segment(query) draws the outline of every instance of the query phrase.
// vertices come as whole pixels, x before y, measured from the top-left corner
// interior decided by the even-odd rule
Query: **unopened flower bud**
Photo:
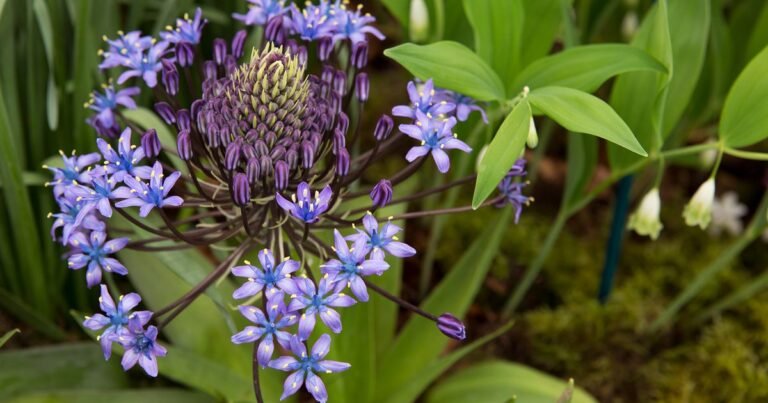
[[[346,74],[343,70],[338,70],[334,73],[333,80],[333,91],[338,95],[342,96],[346,94]]]
[[[163,120],[169,125],[176,122],[176,117],[175,112],[169,104],[165,102],[159,102],[154,105],[154,109]]]
[[[234,36],[231,43],[231,52],[234,57],[238,58],[242,57],[243,53],[244,43],[247,37],[247,30],[239,30]]]
[[[345,112],[340,112],[337,117],[336,128],[336,130],[339,130],[342,134],[346,135],[349,125],[349,119]]]
[[[688,226],[698,226],[702,229],[706,229],[710,222],[712,214],[712,206],[715,194],[715,183],[714,178],[710,178],[700,186],[684,209],[683,216]]]
[[[180,109],[177,112],[176,120],[177,118],[177,127],[180,131],[183,130],[191,130],[191,115],[188,109]]]
[[[215,80],[217,77],[217,70],[216,63],[213,61],[208,61],[204,62],[203,66],[203,70],[204,76],[206,80]]]
[[[438,317],[437,324],[438,329],[445,335],[456,340],[463,341],[466,337],[466,329],[462,321],[452,315],[448,313],[444,313]]]
[[[344,135],[340,129],[335,129],[333,137],[333,154],[338,155],[346,146],[346,139]]]
[[[164,59],[162,61],[163,68],[162,69],[162,76],[161,76],[164,87],[170,96],[174,96],[178,93],[179,81],[179,75],[174,63]]]
[[[353,44],[352,51],[352,57],[351,55],[353,65],[358,69],[362,69],[367,65],[368,59],[368,46],[366,41],[360,41]]]
[[[382,141],[389,137],[393,129],[394,123],[392,119],[389,115],[383,114],[379,119],[376,125],[374,132],[374,136],[377,141]]]
[[[274,172],[275,186],[277,190],[283,190],[287,187],[288,181],[289,171],[289,167],[286,162],[281,160],[275,163]]]
[[[230,55],[227,55],[224,60],[224,64],[225,70],[227,75],[231,75],[235,73],[239,65],[238,65],[237,61],[234,56]]]
[[[643,198],[638,208],[629,218],[628,225],[628,229],[634,230],[638,235],[647,236],[656,241],[663,226],[660,220],[660,200],[659,193],[657,188],[652,188]]]
[[[527,146],[532,149],[536,147],[538,145],[538,141],[539,141],[534,119],[531,117],[530,121],[528,134],[526,142]]]
[[[260,166],[259,159],[254,157],[249,159],[246,168],[246,172],[248,179],[250,183],[255,183],[259,181],[261,172]]]
[[[392,185],[390,181],[386,179],[382,179],[375,185],[370,193],[370,197],[372,201],[373,206],[377,208],[381,208],[385,206],[391,202],[393,194],[393,190]]]
[[[300,147],[302,160],[302,168],[309,169],[313,166],[314,162],[315,148],[312,142],[307,140],[303,140]]]
[[[358,73],[355,79],[355,95],[357,99],[361,102],[366,102],[369,96],[370,86],[369,80],[367,74],[363,72]]]
[[[297,49],[296,55],[299,61],[300,66],[301,65],[306,65],[308,60],[308,52],[306,47],[304,46],[299,46]]]
[[[239,206],[243,206],[247,205],[250,201],[250,185],[247,176],[243,173],[239,172],[234,175],[233,179],[232,190],[232,197],[235,204]]]
[[[230,170],[235,169],[239,164],[242,148],[242,141],[233,141],[227,145],[225,156],[225,167]]]
[[[350,166],[350,156],[346,148],[341,148],[338,153],[336,160],[336,171],[339,176],[345,176],[348,174]]]
[[[331,36],[324,36],[319,39],[318,48],[318,57],[320,61],[324,62],[328,60],[334,48],[334,42]]]
[[[177,141],[177,150],[180,158],[184,160],[189,160],[192,156],[192,147],[190,135],[190,131],[182,131],[178,134]]]
[[[266,26],[265,33],[266,39],[277,44],[281,44],[284,40],[283,23],[283,15],[278,15],[269,19]]]
[[[148,129],[142,136],[141,141],[141,145],[144,152],[146,156],[150,158],[154,158],[158,156],[162,148],[162,145],[155,129]]]
[[[175,49],[176,57],[178,62],[181,67],[191,66],[194,61],[194,50],[193,46],[189,43],[181,42],[176,45]]]
[[[429,16],[428,9],[424,0],[412,0],[410,6],[410,11],[409,32],[411,41],[416,42],[423,42],[428,38],[429,32]]]
[[[217,38],[214,40],[213,47],[214,60],[217,65],[223,65],[225,59],[227,55],[227,44],[225,40],[221,38]]]
[[[324,65],[321,73],[321,77],[322,81],[330,86],[333,82],[334,72],[335,74],[335,69],[330,65]]]

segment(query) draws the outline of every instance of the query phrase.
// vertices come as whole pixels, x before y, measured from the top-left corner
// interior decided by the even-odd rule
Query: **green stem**
[[[713,316],[717,315],[723,311],[742,303],[767,288],[768,288],[768,270],[758,277],[721,300],[704,310],[704,312],[696,316],[693,321],[694,324],[700,324]]]
[[[744,151],[726,147],[724,150],[725,154],[726,154],[740,158],[745,159],[763,161],[768,161],[768,153]]]

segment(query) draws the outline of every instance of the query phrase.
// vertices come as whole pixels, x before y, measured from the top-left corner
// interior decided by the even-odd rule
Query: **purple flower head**
[[[193,45],[197,45],[200,41],[203,27],[204,27],[208,21],[202,18],[202,10],[197,8],[193,19],[190,19],[188,14],[185,14],[183,19],[179,18],[176,23],[176,27],[167,26],[165,32],[161,32],[160,36],[163,40],[173,44],[179,44],[184,43]]]
[[[525,165],[527,160],[519,158],[498,186],[499,191],[505,198],[498,202],[495,206],[500,207],[511,205],[515,208],[515,223],[517,223],[522,212],[522,208],[528,205],[533,201],[533,197],[526,196],[522,193],[523,189],[528,183],[518,179],[526,175]]]
[[[362,4],[360,4],[355,11],[348,10],[343,5],[338,8],[334,14],[334,23],[336,32],[333,37],[335,41],[347,39],[354,44],[362,42],[366,42],[366,34],[370,34],[382,41],[386,37],[376,28],[370,25],[377,20],[368,13],[362,14]]]
[[[115,204],[117,208],[123,208],[133,206],[140,207],[139,215],[145,218],[154,207],[162,208],[165,207],[177,207],[183,205],[183,199],[178,196],[167,196],[181,175],[178,171],[173,173],[164,179],[162,164],[157,160],[151,170],[148,184],[144,182],[138,177],[125,176],[124,182],[129,187],[123,187],[119,188],[115,191],[118,198],[125,199]]]
[[[124,65],[125,61],[133,55],[142,53],[146,49],[152,46],[152,36],[141,36],[141,31],[133,31],[126,34],[119,31],[117,39],[111,40],[104,36],[103,38],[109,47],[107,51],[98,51],[104,59],[99,66],[100,70],[108,69]]]
[[[440,331],[447,336],[456,340],[463,341],[466,337],[466,329],[464,324],[459,319],[452,315],[448,313],[444,313],[438,317],[437,326]]]
[[[87,284],[89,288],[101,282],[102,274],[102,270],[122,275],[127,275],[128,271],[119,261],[109,256],[124,248],[130,239],[126,238],[118,238],[108,241],[106,239],[106,233],[99,231],[92,231],[88,237],[81,232],[74,233],[70,239],[70,244],[72,248],[71,254],[68,259],[68,266],[70,269],[77,270],[87,266],[86,276]]]
[[[371,258],[375,260],[382,260],[385,256],[384,252],[396,257],[404,258],[412,256],[416,254],[416,250],[407,244],[400,242],[396,234],[402,230],[399,226],[395,225],[388,221],[380,228],[377,220],[370,212],[364,216],[363,221],[364,230],[357,228],[357,234],[346,236],[346,240],[353,241],[357,247],[359,241],[364,245],[365,253],[371,253]]]
[[[395,106],[392,110],[392,114],[395,116],[417,119],[418,112],[435,117],[439,117],[454,111],[457,106],[442,99],[438,99],[432,79],[428,79],[424,84],[417,85],[414,81],[410,81],[407,85],[407,91],[410,99],[411,105],[405,105]]]
[[[304,310],[299,321],[298,335],[302,340],[306,340],[314,329],[316,322],[316,315],[319,314],[322,322],[335,333],[340,333],[342,329],[340,315],[333,307],[349,307],[357,302],[341,292],[345,287],[344,283],[335,282],[334,277],[326,274],[320,280],[316,288],[314,281],[307,278],[297,278],[289,285],[283,287],[283,291],[290,294],[291,299],[287,309],[292,312]]]
[[[129,109],[135,109],[137,106],[133,98],[140,93],[139,87],[131,87],[116,91],[112,85],[103,86],[104,91],[102,94],[95,91],[91,94],[91,98],[85,105],[96,113],[92,118],[87,121],[94,127],[97,123],[106,128],[116,127],[115,112],[119,104]]]
[[[93,204],[102,216],[109,218],[112,216],[112,209],[110,201],[116,199],[118,196],[115,191],[115,181],[111,178],[102,170],[99,175],[94,175],[91,182],[88,186],[76,186],[72,188],[72,193],[78,197],[78,200]]]
[[[122,64],[127,70],[122,73],[117,80],[118,84],[122,84],[132,77],[141,77],[149,88],[154,88],[157,84],[157,75],[162,69],[162,59],[168,51],[169,42],[162,41],[154,44],[144,52],[134,54],[126,57]]]
[[[434,98],[434,102],[441,102],[445,101],[447,103],[456,105],[455,113],[458,120],[462,122],[467,120],[472,111],[479,111],[483,120],[487,125],[488,121],[487,116],[483,108],[477,105],[475,100],[468,96],[448,90],[438,89]]]
[[[267,297],[271,299],[281,294],[281,290],[283,286],[292,284],[291,275],[299,269],[299,264],[296,260],[287,259],[282,261],[276,266],[272,251],[268,249],[263,249],[258,254],[258,259],[261,265],[261,268],[252,265],[246,260],[246,265],[233,267],[232,272],[235,276],[244,277],[248,279],[244,284],[233,293],[233,298],[240,299],[250,297],[255,295],[265,289]]]
[[[90,184],[94,176],[98,173],[98,169],[90,169],[93,165],[100,161],[101,157],[98,153],[91,153],[79,156],[74,154],[74,150],[70,157],[66,156],[63,151],[59,151],[64,164],[64,168],[51,167],[43,165],[43,168],[49,169],[54,175],[53,181],[46,184],[46,186],[53,185],[54,196],[58,198],[68,189],[79,184]]]
[[[334,248],[338,259],[331,259],[321,266],[321,272],[335,276],[336,281],[344,283],[349,286],[352,292],[359,301],[366,301],[369,299],[366,284],[361,276],[380,275],[389,268],[389,264],[383,260],[371,259],[365,259],[368,252],[366,245],[367,241],[363,237],[359,237],[354,243],[352,249],[348,246],[347,242],[338,230],[334,230]]]
[[[104,314],[98,313],[91,316],[86,316],[82,326],[95,331],[107,327],[97,338],[101,345],[105,359],[109,359],[111,355],[111,349],[112,343],[118,341],[119,335],[127,336],[129,332],[127,326],[129,318],[136,317],[140,324],[143,326],[148,322],[152,315],[151,311],[139,311],[131,313],[132,309],[137,306],[141,299],[139,295],[135,293],[131,293],[119,296],[117,305],[110,295],[106,286],[101,284],[101,295],[99,298],[100,307]]]
[[[285,0],[248,0],[250,4],[248,10],[245,14],[233,13],[233,18],[244,23],[246,25],[264,25],[273,17],[282,15],[288,12],[288,8],[284,6]]]
[[[286,349],[290,348],[290,340],[292,336],[290,333],[281,329],[294,325],[298,319],[297,315],[287,311],[281,295],[279,298],[268,299],[267,304],[267,316],[258,308],[251,306],[239,306],[238,308],[242,315],[258,326],[246,326],[244,330],[232,336],[231,341],[236,344],[251,343],[261,338],[257,353],[257,361],[262,367],[266,367],[272,358],[274,350],[274,338],[276,338],[279,344]]]
[[[467,144],[457,138],[457,135],[451,132],[457,122],[453,116],[445,120],[436,120],[429,113],[425,114],[420,111],[416,111],[416,124],[400,125],[399,130],[412,138],[419,140],[421,144],[410,149],[406,156],[406,160],[410,162],[431,152],[438,169],[442,173],[446,173],[450,167],[450,161],[448,155],[444,150],[454,149],[458,149],[465,152],[471,152],[472,150]]]
[[[350,368],[350,364],[336,361],[324,360],[330,349],[331,337],[325,333],[318,339],[312,348],[309,355],[303,342],[296,336],[291,337],[290,350],[295,356],[283,356],[269,362],[269,367],[286,372],[293,372],[286,379],[284,383],[284,390],[280,400],[282,400],[294,394],[306,383],[306,388],[318,402],[326,402],[328,398],[327,391],[323,382],[315,373],[323,373],[330,374],[344,371]]]
[[[49,215],[55,219],[50,231],[53,239],[56,240],[56,232],[58,228],[62,228],[62,233],[59,239],[62,245],[67,245],[72,234],[81,229],[100,231],[105,230],[105,225],[93,215],[94,205],[79,198],[70,190],[64,192],[63,196],[57,199],[61,212]]]
[[[138,316],[134,316],[129,319],[128,325],[129,333],[118,338],[125,349],[121,364],[126,371],[134,366],[138,362],[149,376],[156,377],[158,373],[157,357],[162,357],[167,354],[167,350],[162,346],[157,343],[158,329],[154,326],[150,326],[145,330],[143,329],[144,325]]]
[[[332,37],[335,32],[336,26],[331,14],[331,7],[326,0],[318,5],[311,4],[307,4],[303,11],[292,4],[290,10],[291,13],[289,23],[291,30],[299,36],[302,40],[309,41],[314,41],[326,37]]]
[[[313,196],[309,185],[305,182],[301,182],[298,186],[297,192],[292,195],[290,201],[278,193],[275,197],[277,202],[281,208],[295,217],[306,223],[312,223],[316,221],[321,214],[328,210],[330,200],[333,194],[330,186],[326,186],[322,191],[315,191]]]
[[[131,145],[131,128],[126,128],[120,136],[118,143],[118,149],[116,152],[110,143],[101,138],[97,139],[97,145],[105,160],[104,165],[107,173],[111,175],[114,180],[121,183],[126,177],[133,176],[137,176],[145,179],[149,177],[150,171],[149,167],[138,165],[145,155],[142,146]]]

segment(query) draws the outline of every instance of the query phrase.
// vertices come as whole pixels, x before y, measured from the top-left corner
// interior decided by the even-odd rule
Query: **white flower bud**
[[[714,178],[710,178],[700,186],[684,209],[683,214],[685,221],[688,226],[698,226],[702,229],[706,229],[711,220],[712,214],[712,206],[715,194],[715,183]]]
[[[647,236],[656,241],[663,226],[660,220],[660,196],[657,188],[652,188],[643,198],[639,206],[636,210],[629,218],[628,229],[633,230],[638,234],[643,236]]]
[[[429,31],[429,15],[425,0],[412,0],[410,7],[410,15],[409,32],[411,41],[416,42],[422,42],[428,39]]]
[[[534,149],[538,144],[539,140],[534,120],[531,116],[528,134],[526,142],[528,147],[532,149]]]
[[[622,22],[621,32],[625,40],[631,40],[635,35],[638,29],[639,22],[637,13],[633,10],[626,13]]]

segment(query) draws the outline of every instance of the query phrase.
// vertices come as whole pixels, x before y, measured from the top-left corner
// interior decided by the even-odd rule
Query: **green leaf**
[[[581,194],[587,185],[594,172],[598,159],[598,144],[596,138],[589,136],[583,136],[568,134],[567,165],[566,182],[563,197],[564,205],[568,206],[575,201]]]
[[[478,170],[478,175],[475,185],[472,204],[474,208],[478,208],[496,188],[523,151],[528,134],[531,117],[531,109],[527,100],[524,99],[516,105],[503,122],[479,163]]]
[[[13,329],[9,331],[8,331],[1,337],[0,338],[0,347],[2,347],[7,341],[11,339],[12,336],[16,334],[22,332],[18,329]]]
[[[198,393],[180,389],[162,388],[151,388],[153,389],[135,390],[129,389],[104,391],[87,389],[63,390],[33,393],[12,399],[6,403],[89,403],[98,402],[121,403],[133,403],[137,402],[148,403],[182,402],[189,403],[214,403],[212,398]]]
[[[523,0],[487,0],[483,1],[469,0],[464,0],[464,7],[467,17],[474,32],[476,53],[496,72],[503,82],[508,84],[520,69],[523,22]]]
[[[505,96],[504,86],[497,74],[479,57],[468,48],[456,42],[448,41],[442,41],[423,46],[407,43],[385,50],[384,54],[396,61],[408,70],[413,75],[424,80],[432,78],[436,86],[458,92],[472,97],[480,101],[503,100]]]
[[[522,68],[529,65],[532,62],[544,56],[549,53],[556,38],[560,30],[562,21],[562,13],[560,4],[560,0],[522,0],[524,13],[522,38],[524,38],[524,46],[522,46],[520,56]],[[508,83],[507,89],[510,89],[511,79]]]
[[[512,215],[512,208],[502,210],[499,217],[480,234],[446,276],[421,305],[424,311],[438,313],[449,312],[460,318],[464,316],[479,290],[496,255],[504,232]],[[414,315],[407,322],[378,367],[377,378],[376,396],[384,396],[407,384],[436,359],[449,343],[449,339],[440,333],[433,322]]]
[[[37,172],[22,172],[22,181],[25,186],[43,186],[47,181],[48,183],[49,178]],[[0,189],[2,189],[4,183],[0,179]]]
[[[38,347],[20,350],[11,350],[0,352],[0,400],[4,401],[8,398],[26,393],[68,388],[114,389],[127,386],[127,377],[119,366],[119,360],[105,361],[99,345],[95,343],[70,343],[64,345],[45,347]]]
[[[3,311],[13,315],[18,319],[33,327],[51,339],[59,341],[66,339],[67,334],[62,330],[52,321],[20,299],[20,296],[13,294],[0,287],[0,307]]]
[[[756,143],[768,137],[768,80],[765,75],[768,70],[768,46],[753,59],[741,73],[731,88],[725,101],[719,126],[719,135],[728,147],[745,147]]]
[[[506,403],[514,396],[518,401],[528,403],[554,403],[561,395],[563,390],[567,387],[567,383],[535,369],[521,364],[499,360],[481,363],[462,370],[448,378],[433,389],[426,399],[426,403],[456,403],[473,401],[487,403]],[[572,403],[597,403],[595,399],[579,388],[575,388]]]
[[[666,73],[666,68],[642,49],[632,46],[621,44],[598,44],[574,47],[553,55],[542,58],[528,65],[515,80],[513,91],[520,91],[525,86],[534,89],[545,86],[557,86],[568,87],[592,93],[611,77],[624,73],[634,71],[652,71]]]
[[[509,330],[513,323],[509,322],[493,332],[433,362],[416,375],[406,384],[389,394],[383,401],[389,403],[413,402],[419,397],[430,384],[459,360],[478,348]]]
[[[626,124],[609,105],[600,99],[584,92],[564,87],[544,87],[532,91],[528,97],[529,101],[533,107],[543,112],[571,132],[591,134],[614,143],[642,156],[648,156],[640,145],[632,132]]]
[[[390,12],[401,25],[407,31],[409,25],[410,17],[410,0],[382,0],[382,3]]]

